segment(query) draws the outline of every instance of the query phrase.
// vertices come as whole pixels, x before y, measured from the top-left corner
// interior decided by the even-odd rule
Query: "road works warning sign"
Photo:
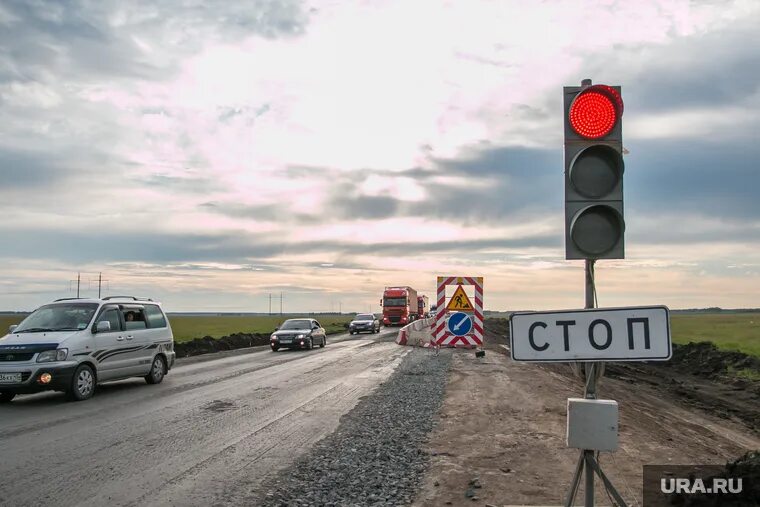
[[[454,311],[474,311],[474,308],[464,290],[462,285],[459,284],[454,294],[446,307],[447,310]]]
[[[433,329],[433,340],[438,344],[444,346],[475,346],[482,345],[483,339],[483,277],[437,277],[437,309],[436,318]],[[454,295],[447,306],[445,292],[446,286],[458,285]],[[468,298],[463,289],[462,285],[473,285],[475,290],[473,299]],[[449,311],[455,312],[449,316]]]

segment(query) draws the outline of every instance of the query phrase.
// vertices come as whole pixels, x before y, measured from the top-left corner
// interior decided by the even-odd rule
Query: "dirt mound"
[[[187,342],[179,343],[175,343],[174,347],[177,357],[186,357],[215,352],[269,344],[269,334],[263,334],[233,333],[233,334],[217,339],[210,336],[206,336],[202,338],[197,338]]]
[[[749,500],[754,501],[753,505],[760,505],[760,450],[756,450],[747,453],[735,461],[726,465],[726,473],[727,477],[741,477],[746,479],[750,483],[745,485],[744,490],[745,497]]]
[[[715,379],[728,376],[737,371],[748,371],[760,374],[760,359],[735,351],[727,351],[718,349],[713,343],[707,342],[692,343],[684,345],[673,344],[673,355],[670,361],[662,365],[672,367],[683,373],[688,373],[706,378]]]
[[[502,344],[507,345],[509,344],[509,320],[502,318],[489,318],[484,320],[484,346],[488,347],[490,345],[497,346]]]
[[[717,505],[728,507],[752,507],[760,505],[760,451],[750,451],[736,460],[727,464],[724,472],[708,477],[702,477],[704,484],[709,485],[713,484],[713,480],[718,478],[735,480],[741,478],[742,482],[741,492],[734,494],[673,494],[670,500],[672,505],[687,505],[691,507],[712,507]]]

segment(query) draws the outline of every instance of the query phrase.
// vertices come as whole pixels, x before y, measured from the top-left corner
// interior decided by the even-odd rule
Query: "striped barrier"
[[[398,335],[396,341],[397,344],[402,345],[407,345],[407,332],[406,328],[408,325],[403,327],[399,330]]]
[[[396,343],[400,345],[416,345],[421,344],[424,346],[429,346],[432,336],[431,332],[433,320],[432,318],[418,320],[406,325],[400,329],[396,340]]]
[[[483,277],[439,277],[437,279],[437,311],[433,334],[435,342],[442,346],[456,347],[458,346],[471,348],[481,346],[483,342]],[[471,332],[462,336],[453,335],[446,327],[446,307],[445,288],[449,285],[472,285],[475,289],[473,308],[471,312],[473,321]]]

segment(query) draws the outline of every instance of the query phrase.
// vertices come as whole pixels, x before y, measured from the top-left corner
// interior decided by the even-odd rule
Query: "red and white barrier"
[[[414,345],[423,344],[423,346],[428,346],[432,338],[432,325],[433,319],[429,318],[417,320],[400,328],[396,341],[396,343],[400,345]]]
[[[456,347],[460,346],[472,348],[482,345],[483,341],[483,277],[438,277],[437,298],[437,311],[433,334],[435,342],[441,346]],[[472,332],[463,336],[457,336],[449,332],[446,326],[446,312],[445,289],[447,285],[473,285],[475,290],[474,303],[472,313],[473,321]]]
[[[399,331],[396,341],[397,344],[402,345],[407,345],[407,332],[406,327],[409,325],[402,327]]]

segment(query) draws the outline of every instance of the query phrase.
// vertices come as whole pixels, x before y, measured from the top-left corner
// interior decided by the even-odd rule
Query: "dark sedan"
[[[324,328],[315,319],[287,319],[270,337],[270,344],[272,351],[276,351],[282,348],[289,348],[312,349],[316,344],[321,348],[326,345],[326,333]]]
[[[374,333],[380,333],[380,320],[373,314],[359,314],[349,323],[349,334],[353,335],[355,333],[365,332]]]

